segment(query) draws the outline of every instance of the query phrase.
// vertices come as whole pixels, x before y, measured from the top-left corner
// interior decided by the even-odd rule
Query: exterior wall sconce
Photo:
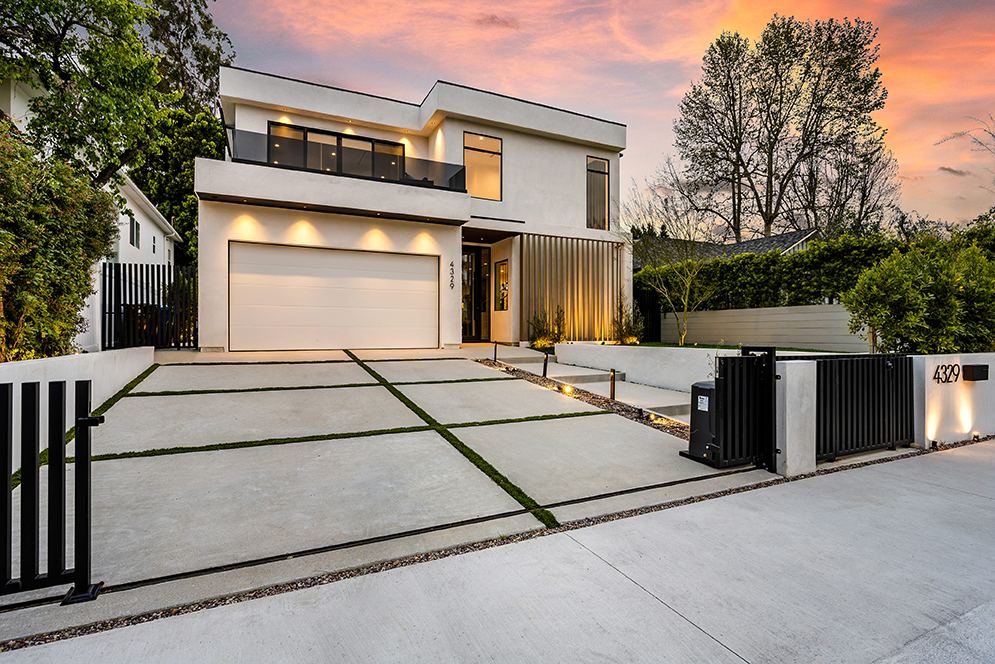
[[[989,365],[986,364],[982,365],[962,365],[962,375],[964,381],[987,381],[989,378]]]

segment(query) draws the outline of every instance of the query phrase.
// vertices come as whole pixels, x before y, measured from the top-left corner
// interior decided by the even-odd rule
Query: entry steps
[[[624,372],[616,372],[615,396],[616,400],[644,410],[653,412],[684,423],[689,423],[690,415],[690,393],[671,390],[634,383],[626,382]],[[547,368],[547,377],[563,383],[573,385],[590,392],[604,396],[610,396],[610,373],[606,371],[556,363],[551,355]],[[501,358],[504,362],[538,375],[542,375],[543,363],[532,358],[522,362]]]

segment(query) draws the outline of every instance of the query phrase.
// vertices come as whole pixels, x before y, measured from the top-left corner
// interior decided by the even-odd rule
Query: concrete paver
[[[995,543],[993,499],[976,490],[995,473],[995,442],[971,447],[797,481],[432,562],[8,653],[10,661],[241,661],[437,661],[914,662],[989,662],[995,659],[992,623],[995,583],[988,554]],[[986,469],[988,475],[965,473],[970,468]]]
[[[410,359],[432,358],[436,359],[445,358],[494,358],[494,346],[491,342],[480,344],[463,344],[462,348],[448,349],[408,349],[376,350],[354,350],[355,355],[362,360],[384,360],[395,359],[399,360]],[[499,360],[508,362],[525,360],[536,357],[541,362],[544,353],[531,349],[512,346],[499,345],[497,349]]]
[[[503,372],[490,368],[476,362],[464,359],[447,360],[387,361],[370,362],[369,366],[391,383],[417,381],[439,381],[484,378],[495,378],[508,377]]]
[[[93,465],[95,491],[93,495],[93,541],[102,543],[93,552],[93,577],[115,584],[363,539],[521,509],[519,504],[470,464],[434,431],[402,434],[98,462]]]
[[[424,425],[423,421],[380,385],[362,387],[213,394],[131,397],[122,399],[107,412],[107,422],[93,432],[93,454],[99,454],[286,437],[296,437]]]
[[[190,349],[164,349],[155,351],[155,362],[161,364],[192,363],[221,363],[242,362],[251,363],[274,362],[306,362],[335,360],[346,361],[350,359],[343,350],[315,351],[276,351],[208,352]]]
[[[567,396],[521,380],[456,384],[403,385],[396,387],[438,421],[444,424],[484,421],[542,415],[570,413],[599,410],[594,407]]]
[[[546,504],[713,473],[714,469],[679,456],[679,451],[688,447],[686,442],[663,432],[616,415],[599,415],[590,417],[558,419],[457,429],[457,436],[502,471],[509,479],[542,504]]]
[[[254,365],[234,364],[226,366],[160,366],[133,390],[140,392],[242,389],[257,388],[357,384],[371,384],[376,382],[367,372],[353,362],[331,362],[304,364],[262,364]]]

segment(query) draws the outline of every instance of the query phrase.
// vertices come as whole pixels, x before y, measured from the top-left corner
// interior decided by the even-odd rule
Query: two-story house
[[[614,309],[620,293],[631,299],[631,256],[612,225],[619,188],[619,157],[625,146],[625,125],[451,83],[437,82],[421,103],[410,103],[225,66],[220,73],[220,99],[230,149],[226,161],[197,160],[195,189],[199,199],[199,311],[201,347],[222,350],[263,350],[456,347],[471,340],[516,343],[528,339],[529,321],[541,311],[564,310],[569,339],[609,340]]]

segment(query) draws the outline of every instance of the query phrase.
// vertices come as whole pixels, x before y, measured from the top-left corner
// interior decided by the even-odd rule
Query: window
[[[495,270],[496,274],[495,283],[495,311],[507,311],[509,307],[508,265],[508,261],[504,260],[495,264]]]
[[[587,227],[592,229],[609,230],[608,223],[608,160],[588,156],[587,161]]]
[[[316,171],[395,181],[406,180],[403,144],[374,139],[270,122],[268,137],[268,163]]]
[[[130,218],[129,235],[129,241],[131,245],[137,248],[140,248],[140,225],[133,216]]]
[[[467,190],[473,198],[477,198],[500,201],[502,197],[502,139],[464,132],[464,164],[466,172],[466,178]]]
[[[152,253],[155,254],[156,252],[156,238],[154,235],[152,238]]]

